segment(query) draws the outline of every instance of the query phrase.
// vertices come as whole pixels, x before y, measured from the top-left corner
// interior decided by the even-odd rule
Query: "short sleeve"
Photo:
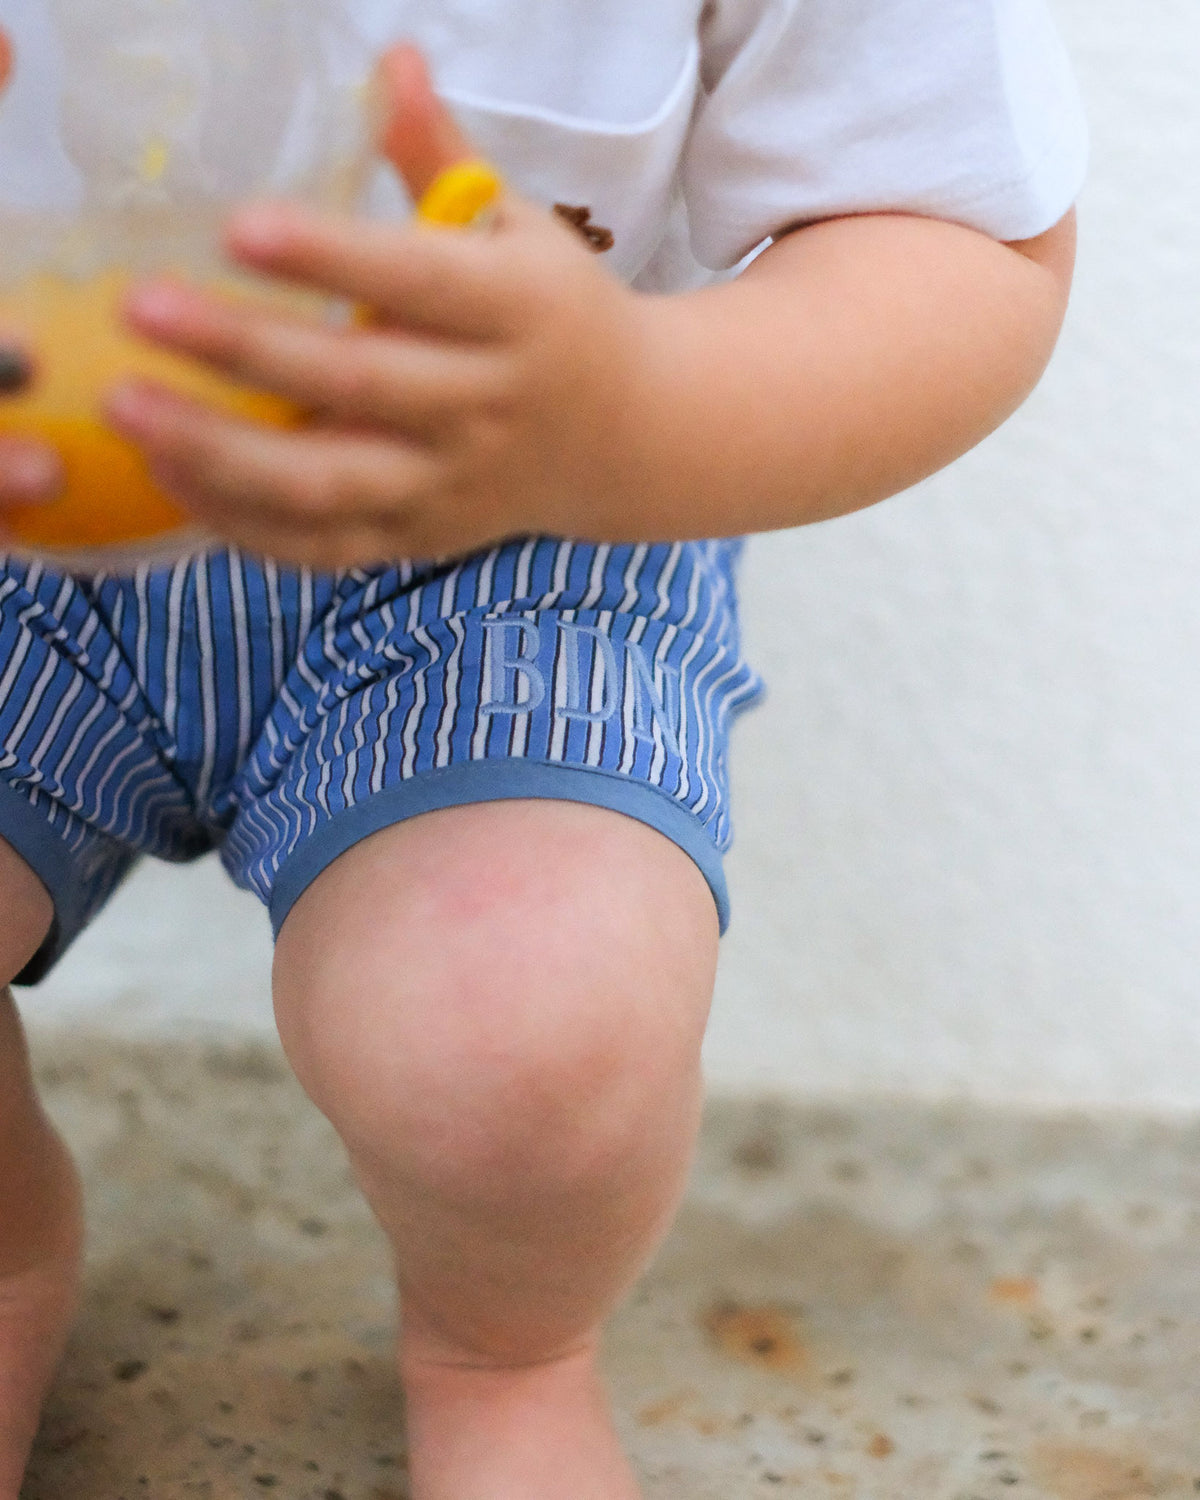
[[[796,225],[854,212],[907,212],[957,221],[1005,241],[1031,237],[1051,227],[1071,207],[1082,183],[1087,157],[1087,128],[1070,64],[1044,0],[713,0],[705,12],[702,40],[702,93],[682,168],[694,254],[710,269],[727,269],[769,236]]]

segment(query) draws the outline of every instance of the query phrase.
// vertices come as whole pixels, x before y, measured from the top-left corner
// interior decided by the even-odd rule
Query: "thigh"
[[[4,839],[0,838],[0,909],[5,914],[0,926],[0,1149],[6,1144],[14,1127],[27,1120],[33,1088],[23,1031],[7,984],[17,977],[41,947],[54,920],[51,897],[31,868]]]
[[[49,893],[30,867],[4,838],[0,838],[0,908],[5,914],[0,926],[0,990],[17,977],[41,946],[49,931],[53,920],[53,904]]]

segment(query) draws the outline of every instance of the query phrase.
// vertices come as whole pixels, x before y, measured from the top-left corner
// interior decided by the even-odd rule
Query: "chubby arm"
[[[772,244],[736,281],[689,295],[658,299],[645,309],[638,423],[623,484],[639,535],[694,536],[770,530],[830,518],[880,501],[945,466],[1001,424],[1023,402],[1042,374],[1061,328],[1074,266],[1075,213],[1036,239],[1005,245],[952,223],[898,215],[843,218],[801,229]]]
[[[128,316],[139,333],[244,382],[277,392],[310,415],[301,428],[281,432],[236,419],[140,383],[114,393],[111,419],[144,448],[160,481],[217,533],[259,552],[318,567],[463,552],[513,535],[541,533],[615,542],[698,538],[793,526],[867,506],[937,470],[1001,423],[1037,382],[1061,325],[1073,263],[1074,217],[1034,241],[1007,246],[950,223],[895,214],[828,220],[781,237],[735,281],[679,297],[639,294],[622,285],[574,234],[536,204],[506,199],[490,232],[433,231],[316,216],[288,205],[252,207],[230,226],[229,253],[252,270],[351,300],[371,314],[348,328],[319,327],[168,285],[149,286],[131,300]],[[401,48],[388,59],[394,112],[384,145],[414,194],[471,149],[435,98],[418,55]]]

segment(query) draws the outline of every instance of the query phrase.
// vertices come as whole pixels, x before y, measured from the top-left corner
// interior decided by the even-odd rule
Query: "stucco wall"
[[[1091,105],[1096,161],[1081,212],[1082,243],[1076,299],[1063,345],[1039,394],[1006,430],[938,480],[873,512],[755,545],[746,566],[747,634],[772,687],[770,702],[740,727],[735,744],[738,843],[731,865],[735,912],[707,1054],[713,1083],[836,1092],[857,1089],[1127,1103],[1200,1104],[1200,806],[1198,657],[1200,552],[1200,175],[1200,10],[1189,0],[1137,7],[1108,0],[1060,0],[1059,11]],[[214,1022],[268,1026],[266,934],[259,913],[206,866],[190,872],[145,871],[28,1009],[49,1019],[103,1010],[122,1027]],[[214,944],[198,917],[233,925],[229,943]]]

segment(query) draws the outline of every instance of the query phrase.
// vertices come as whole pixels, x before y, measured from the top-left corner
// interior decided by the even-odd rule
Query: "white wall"
[[[773,684],[769,704],[741,726],[735,744],[738,845],[730,864],[736,908],[708,1050],[716,1085],[968,1093],[992,1098],[1200,1104],[1200,922],[1200,705],[1196,665],[1200,640],[1200,89],[1200,10],[1189,0],[1135,7],[1110,0],[1060,0],[1060,15],[1080,68],[1093,119],[1095,164],[1084,204],[1078,293],[1064,343],[1043,389],[1006,430],[934,483],[873,512],[755,545],[746,572],[747,629],[753,653]],[[188,872],[145,871],[27,1009],[50,1020],[104,1008],[124,1028],[220,1021],[268,1026],[266,927],[252,903],[224,891],[212,865]],[[212,943],[212,921],[233,923],[231,942]]]
[[[1062,0],[1059,11],[1082,74],[1094,128],[1094,170],[1081,210],[1081,256],[1073,315],[1050,377],[1009,428],[932,484],[870,513],[760,545],[747,579],[751,640],[775,688],[773,701],[740,738],[738,908],[712,1044],[718,1074],[729,1081],[1143,1102],[1200,1102],[1200,428],[1200,9],[1190,0],[1131,6],[1108,0]]]

